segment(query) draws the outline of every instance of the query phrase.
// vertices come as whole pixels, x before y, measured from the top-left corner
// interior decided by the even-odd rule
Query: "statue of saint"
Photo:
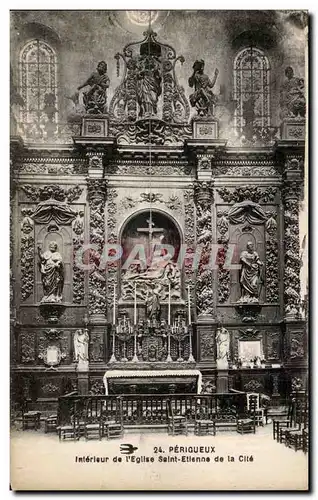
[[[89,88],[83,92],[83,102],[87,113],[92,114],[104,114],[107,110],[106,106],[107,102],[107,89],[109,86],[110,82],[109,78],[107,74],[107,65],[105,61],[100,61],[97,66],[97,71],[92,74],[83,84],[78,87],[78,91],[85,87],[89,86]]]
[[[253,242],[249,241],[246,246],[246,250],[242,251],[240,257],[241,269],[240,274],[241,296],[240,302],[258,302],[259,298],[261,279],[261,274],[263,263],[260,259],[258,253],[254,251],[254,247]]]
[[[192,76],[188,79],[189,86],[195,90],[193,94],[190,95],[190,102],[191,106],[196,108],[199,116],[209,117],[213,116],[214,112],[214,106],[217,99],[215,95],[212,91],[217,79],[219,72],[216,68],[212,82],[210,79],[204,72],[204,66],[205,64],[203,60],[196,60],[193,66],[193,72]]]
[[[58,251],[58,244],[54,241],[50,241],[48,250],[42,253],[40,247],[38,247],[39,265],[44,294],[41,303],[45,303],[62,302],[62,294],[64,283],[64,268],[61,254]]]
[[[217,329],[216,337],[217,349],[217,368],[220,369],[226,369],[228,368],[228,364],[230,345],[230,339],[228,330],[227,330],[223,327]]]
[[[292,117],[299,117],[304,118],[306,114],[306,105],[304,83],[303,79],[294,77],[294,73],[293,68],[289,66],[285,70],[286,81],[282,84],[280,92],[280,96],[281,118]]]
[[[136,90],[137,100],[139,107],[139,118],[145,118],[157,115],[158,108],[157,110],[158,99],[160,96],[162,91],[161,84],[162,80],[160,72],[160,64],[158,58],[153,55],[143,55],[139,57],[136,70]]]
[[[160,302],[160,298],[161,286],[159,285],[154,285],[150,284],[147,289],[146,300],[146,314],[147,319],[160,321],[160,318],[161,309]]]
[[[75,361],[78,362],[78,366],[79,368],[87,365],[89,360],[88,355],[88,348],[89,336],[87,330],[88,329],[79,329],[75,331],[74,338],[74,345]]]

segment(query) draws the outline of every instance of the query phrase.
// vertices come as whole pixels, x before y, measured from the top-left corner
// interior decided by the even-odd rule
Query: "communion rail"
[[[120,395],[67,395],[59,397],[58,418],[60,426],[71,422],[72,416],[76,412],[84,417],[97,421],[102,413],[111,419],[116,418],[122,418],[124,425],[154,425],[167,424],[167,400],[171,401],[171,407],[174,415],[185,415],[190,423],[199,417],[210,415],[217,419],[226,420],[235,420],[236,415],[243,412],[246,400],[246,393],[240,392],[238,393],[217,393],[206,395],[180,394],[142,395],[134,394]]]

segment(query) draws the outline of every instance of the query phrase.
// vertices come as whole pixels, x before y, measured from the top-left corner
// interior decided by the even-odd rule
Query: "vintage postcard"
[[[308,491],[309,416],[307,326],[308,296],[307,166],[308,12],[300,10],[204,10],[111,10],[12,10],[10,23],[11,157],[10,175],[11,423],[11,489],[16,490],[281,490]]]

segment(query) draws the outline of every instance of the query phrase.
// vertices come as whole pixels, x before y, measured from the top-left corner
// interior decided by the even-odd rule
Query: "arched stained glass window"
[[[270,126],[270,93],[269,89],[270,75],[270,67],[268,59],[260,49],[254,47],[250,47],[242,50],[236,55],[234,63],[234,99],[236,102],[236,108],[234,118],[235,128],[239,134],[243,133],[246,137],[251,138],[257,129],[259,131]]]
[[[24,101],[25,105],[21,110],[21,121],[25,124],[40,124],[47,121],[56,122],[58,109],[57,94],[57,60],[55,51],[46,43],[40,40],[36,39],[27,43],[23,48],[20,54],[20,94]]]

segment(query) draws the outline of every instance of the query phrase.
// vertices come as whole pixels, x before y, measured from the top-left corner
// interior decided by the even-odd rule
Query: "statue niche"
[[[181,273],[177,263],[180,245],[180,238],[179,231],[171,220],[160,212],[147,211],[137,215],[127,223],[122,232],[121,244],[123,249],[122,262],[121,289],[121,299],[125,301],[134,301],[135,288],[137,300],[145,303],[147,311],[147,316],[159,321],[162,301],[168,301],[169,288],[172,301],[181,299]],[[173,255],[169,255],[164,245],[169,245]]]
[[[58,246],[55,241],[51,241],[48,246],[48,250],[42,253],[40,247],[38,247],[39,266],[44,295],[40,303],[60,303],[62,300],[62,293],[64,285],[64,267],[62,257],[58,250]]]
[[[246,246],[246,250],[243,250],[240,255],[240,260],[241,268],[240,275],[241,297],[238,302],[245,303],[258,303],[259,301],[260,292],[263,281],[262,276],[262,272],[264,263],[260,260],[258,253],[254,250],[254,246],[253,242],[249,241]]]

